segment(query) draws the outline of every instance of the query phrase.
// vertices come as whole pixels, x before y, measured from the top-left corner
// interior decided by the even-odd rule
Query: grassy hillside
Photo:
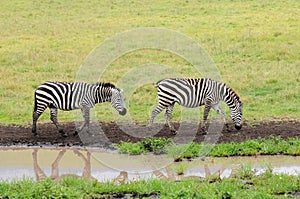
[[[30,123],[33,106],[33,91],[41,83],[47,80],[68,81],[75,81],[78,70],[89,53],[102,42],[118,33],[138,28],[151,27],[159,27],[175,30],[197,41],[213,59],[221,74],[223,81],[235,89],[240,95],[244,104],[244,116],[246,121],[281,119],[295,119],[300,118],[299,106],[300,102],[300,31],[300,4],[298,0],[282,1],[267,0],[262,2],[258,0],[248,1],[183,1],[179,0],[171,1],[105,1],[55,1],[5,0],[1,2],[0,15],[0,123],[5,124],[15,123],[25,125]],[[158,50],[138,50],[125,55],[113,62],[101,77],[102,81],[110,81],[115,83],[128,71],[143,64],[154,63],[166,65],[186,77],[195,77],[195,72],[192,66],[180,57],[171,53]],[[143,85],[130,97],[130,115],[137,121],[144,123],[149,119],[149,113],[156,103],[156,92],[152,85]],[[107,121],[113,120],[109,103],[96,107],[97,113],[97,119]],[[69,112],[59,112],[59,121],[68,121],[73,120],[73,114]],[[176,105],[174,118],[178,120],[180,116],[180,108]],[[48,122],[50,117],[46,113],[41,119]]]

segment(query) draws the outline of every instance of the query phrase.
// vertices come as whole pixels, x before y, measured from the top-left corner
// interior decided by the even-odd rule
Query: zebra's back
[[[217,82],[207,78],[190,79],[186,78],[167,78],[169,79],[164,79],[156,83],[156,85],[158,88],[158,95],[161,100],[169,101],[173,100],[183,106],[188,107],[195,107],[200,106],[204,104],[207,97],[213,94],[216,89],[211,89],[216,87],[219,82]]]
[[[90,86],[88,84],[81,82],[55,82],[47,81],[39,86],[36,90],[35,93],[35,97],[37,101],[39,106],[45,106],[54,107],[63,110],[69,110],[78,109],[82,100],[84,99]],[[36,107],[37,111],[40,107]]]

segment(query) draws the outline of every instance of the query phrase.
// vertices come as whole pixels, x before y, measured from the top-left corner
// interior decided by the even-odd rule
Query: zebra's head
[[[235,125],[235,127],[238,131],[239,130],[242,128],[242,111],[243,103],[241,102],[239,102],[235,104],[236,106],[236,108],[232,110],[231,111],[231,118]]]
[[[124,97],[122,95],[122,90],[118,88],[112,88],[111,91],[112,91],[111,102],[112,107],[116,109],[118,111],[120,115],[125,115],[127,111],[126,108],[124,100]]]

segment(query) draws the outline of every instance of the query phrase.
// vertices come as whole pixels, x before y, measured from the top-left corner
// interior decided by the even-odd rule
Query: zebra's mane
[[[100,82],[95,84],[102,87],[105,87],[116,88],[114,84],[110,83]]]
[[[226,90],[226,93],[227,91],[230,95],[230,97],[238,101],[238,103],[242,103],[241,102],[240,98],[238,94],[233,88],[229,87],[226,83],[222,82],[219,83],[221,83],[225,86]],[[218,82],[209,78],[205,78],[208,79],[211,81]]]
[[[229,92],[231,97],[235,99],[240,103],[241,103],[240,98],[236,91],[233,89],[229,87],[224,83],[225,84],[227,88],[227,92]]]

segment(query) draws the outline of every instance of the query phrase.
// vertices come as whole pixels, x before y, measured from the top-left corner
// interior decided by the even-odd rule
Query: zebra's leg
[[[34,113],[33,111],[33,119],[32,132],[35,137],[37,135],[36,126],[38,119],[41,114],[39,114],[35,111]]]
[[[165,117],[166,120],[171,131],[175,134],[176,134],[176,131],[173,125],[172,124],[170,119],[174,105],[174,103],[170,105],[169,105],[166,110]]]
[[[222,109],[220,108],[218,104],[214,105],[211,107],[222,116],[224,123],[225,124],[227,125],[226,118],[226,116]]]
[[[32,132],[34,136],[37,136],[37,130],[36,130],[38,118],[39,118],[46,108],[47,107],[43,107],[39,109],[39,111],[36,109],[33,113],[33,119]]]
[[[50,108],[50,118],[53,123],[54,123],[57,128],[60,134],[61,133],[64,137],[68,136],[66,132],[64,132],[64,131],[58,122],[57,117],[57,108]]]
[[[212,106],[213,109],[222,116],[224,124],[225,124],[227,129],[229,128],[228,124],[226,120],[226,116],[222,109],[220,108],[218,104],[216,104]]]
[[[86,126],[89,132],[90,113],[90,108],[86,106],[85,106],[81,108],[81,111],[83,115],[84,121],[84,123],[80,126],[78,130],[75,131],[74,135],[76,135],[80,132],[81,132]]]
[[[204,112],[203,119],[201,126],[201,128],[205,130],[206,132],[206,127],[205,127],[209,112],[211,108],[211,107],[210,103],[206,103],[208,104],[205,104]]]
[[[150,123],[149,126],[152,126],[153,124],[154,119],[158,113],[159,115],[160,111],[161,113],[164,108],[165,110],[165,107],[160,104],[152,111],[150,119]]]

